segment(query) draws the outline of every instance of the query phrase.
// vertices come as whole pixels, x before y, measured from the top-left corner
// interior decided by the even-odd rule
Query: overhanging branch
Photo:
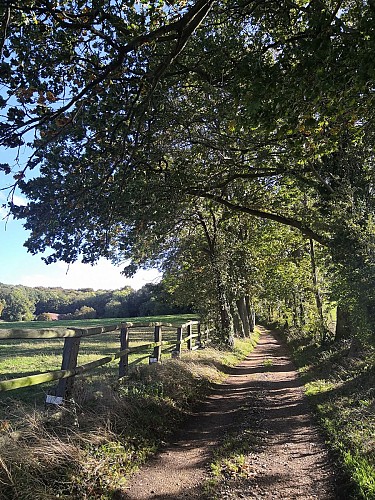
[[[165,71],[179,54],[183,51],[188,40],[206,17],[215,0],[198,0],[180,19],[173,21],[141,35],[135,37],[127,43],[117,47],[117,54],[112,61],[108,63],[96,77],[88,83],[70,99],[68,103],[58,109],[55,109],[45,113],[42,117],[36,117],[26,121],[21,124],[17,123],[10,127],[7,134],[2,135],[6,137],[15,134],[20,137],[37,127],[47,122],[51,122],[68,111],[79,101],[85,97],[94,89],[122,66],[127,55],[139,49],[143,46],[155,42],[162,42],[167,35],[170,40],[175,40],[176,43],[171,52],[156,70],[154,75],[146,75],[153,83],[151,87],[154,88]]]
[[[228,208],[233,211],[245,213],[252,215],[255,217],[274,221],[287,226],[297,229],[305,236],[316,241],[324,246],[328,246],[330,241],[310,228],[306,227],[301,221],[270,212],[268,212],[233,203],[217,195],[193,189],[188,191],[189,193],[202,198],[209,199]]]

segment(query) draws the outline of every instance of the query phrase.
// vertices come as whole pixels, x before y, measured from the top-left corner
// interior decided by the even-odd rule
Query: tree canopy
[[[61,319],[121,318],[144,316],[150,316],[191,312],[190,308],[175,304],[174,300],[162,283],[154,284],[148,284],[136,291],[128,287],[118,290],[105,290],[81,289],[77,290],[58,288],[15,286],[0,283],[0,319],[7,321],[28,321],[36,319],[46,321],[56,318]]]
[[[33,253],[51,249],[47,262],[61,259],[71,263],[81,255],[87,263],[104,256],[119,260],[131,257],[136,264],[171,262],[171,255],[181,255],[187,235],[199,230],[207,242],[207,218],[234,222],[236,236],[241,233],[241,216],[235,224],[235,214],[242,214],[247,226],[256,228],[260,220],[280,224],[325,247],[336,267],[337,298],[347,305],[360,303],[364,315],[371,316],[374,298],[365,290],[374,288],[374,179],[373,156],[375,13],[375,1],[288,0],[264,2],[244,0],[152,1],[55,1],[29,0],[20,5],[16,2],[2,8],[1,70],[3,122],[0,145],[15,149],[17,158],[25,144],[34,151],[25,165],[0,165],[30,201],[26,207],[16,207],[10,194],[10,209],[32,231],[26,246]],[[216,268],[216,275],[229,272],[227,267]],[[26,171],[35,169],[35,177],[27,180]]]

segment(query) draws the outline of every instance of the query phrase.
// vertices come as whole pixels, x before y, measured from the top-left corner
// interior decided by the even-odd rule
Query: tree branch
[[[230,209],[237,212],[247,213],[256,217],[264,219],[272,220],[281,224],[289,226],[298,229],[303,235],[316,241],[325,246],[329,246],[329,240],[311,229],[305,226],[301,221],[293,219],[277,214],[256,209],[230,202],[220,196],[208,193],[200,190],[190,189],[188,193],[202,198],[209,199]]]
[[[105,80],[122,65],[127,54],[138,49],[142,46],[154,41],[158,41],[168,34],[172,34],[177,43],[172,52],[157,69],[152,77],[152,91],[167,68],[184,48],[189,38],[203,20],[209,11],[215,0],[198,0],[180,19],[167,24],[145,34],[136,37],[126,44],[118,47],[118,56],[111,61],[95,79],[90,82],[70,100],[67,104],[56,110],[48,112],[41,117],[37,117],[29,120],[20,125],[14,126],[9,129],[8,135],[10,136],[16,132],[19,138],[36,127],[53,120],[70,109],[76,103],[88,94],[88,93]]]

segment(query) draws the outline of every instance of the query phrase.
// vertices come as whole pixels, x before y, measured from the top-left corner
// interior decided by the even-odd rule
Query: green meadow
[[[0,340],[0,380],[4,380],[37,374],[60,369],[61,365],[64,339],[10,339]],[[75,327],[80,328],[118,324],[125,322],[136,324],[160,322],[165,323],[170,323],[177,326],[163,328],[163,341],[174,342],[176,338],[176,329],[178,325],[197,318],[192,315],[144,317],[130,318],[114,318],[99,320],[71,320],[48,322],[0,322],[0,329],[19,328],[25,329],[34,328]],[[82,338],[78,358],[78,366],[85,364],[115,353],[120,350],[119,331],[115,331]],[[57,383],[46,383],[39,385],[0,393],[0,414],[7,410],[10,402],[15,400],[34,405],[44,404],[46,394],[53,394]],[[78,377],[76,383],[85,391],[95,391],[97,385],[107,382],[115,384],[117,379],[118,369],[118,359]],[[130,328],[130,348],[153,342],[153,326],[146,328]],[[152,353],[152,349],[146,346],[144,351],[135,353],[129,355],[129,363],[148,363],[148,358]],[[168,345],[162,350],[162,356],[170,356],[174,346]]]

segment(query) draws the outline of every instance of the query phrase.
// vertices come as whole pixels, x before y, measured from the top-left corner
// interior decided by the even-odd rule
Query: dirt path
[[[261,446],[257,446],[246,456],[246,467],[251,473],[239,482],[223,482],[220,486],[220,498],[277,499],[330,500],[335,498],[334,489],[335,477],[323,442],[313,423],[309,408],[304,396],[295,370],[284,348],[272,333],[263,328],[258,346],[241,364],[234,369],[224,384],[218,386],[202,407],[176,436],[174,442],[154,458],[130,480],[125,498],[136,500],[141,499],[182,499],[207,498],[202,489],[202,484],[208,476],[208,466],[213,451],[225,434],[235,427],[241,425],[256,430],[262,442]]]

